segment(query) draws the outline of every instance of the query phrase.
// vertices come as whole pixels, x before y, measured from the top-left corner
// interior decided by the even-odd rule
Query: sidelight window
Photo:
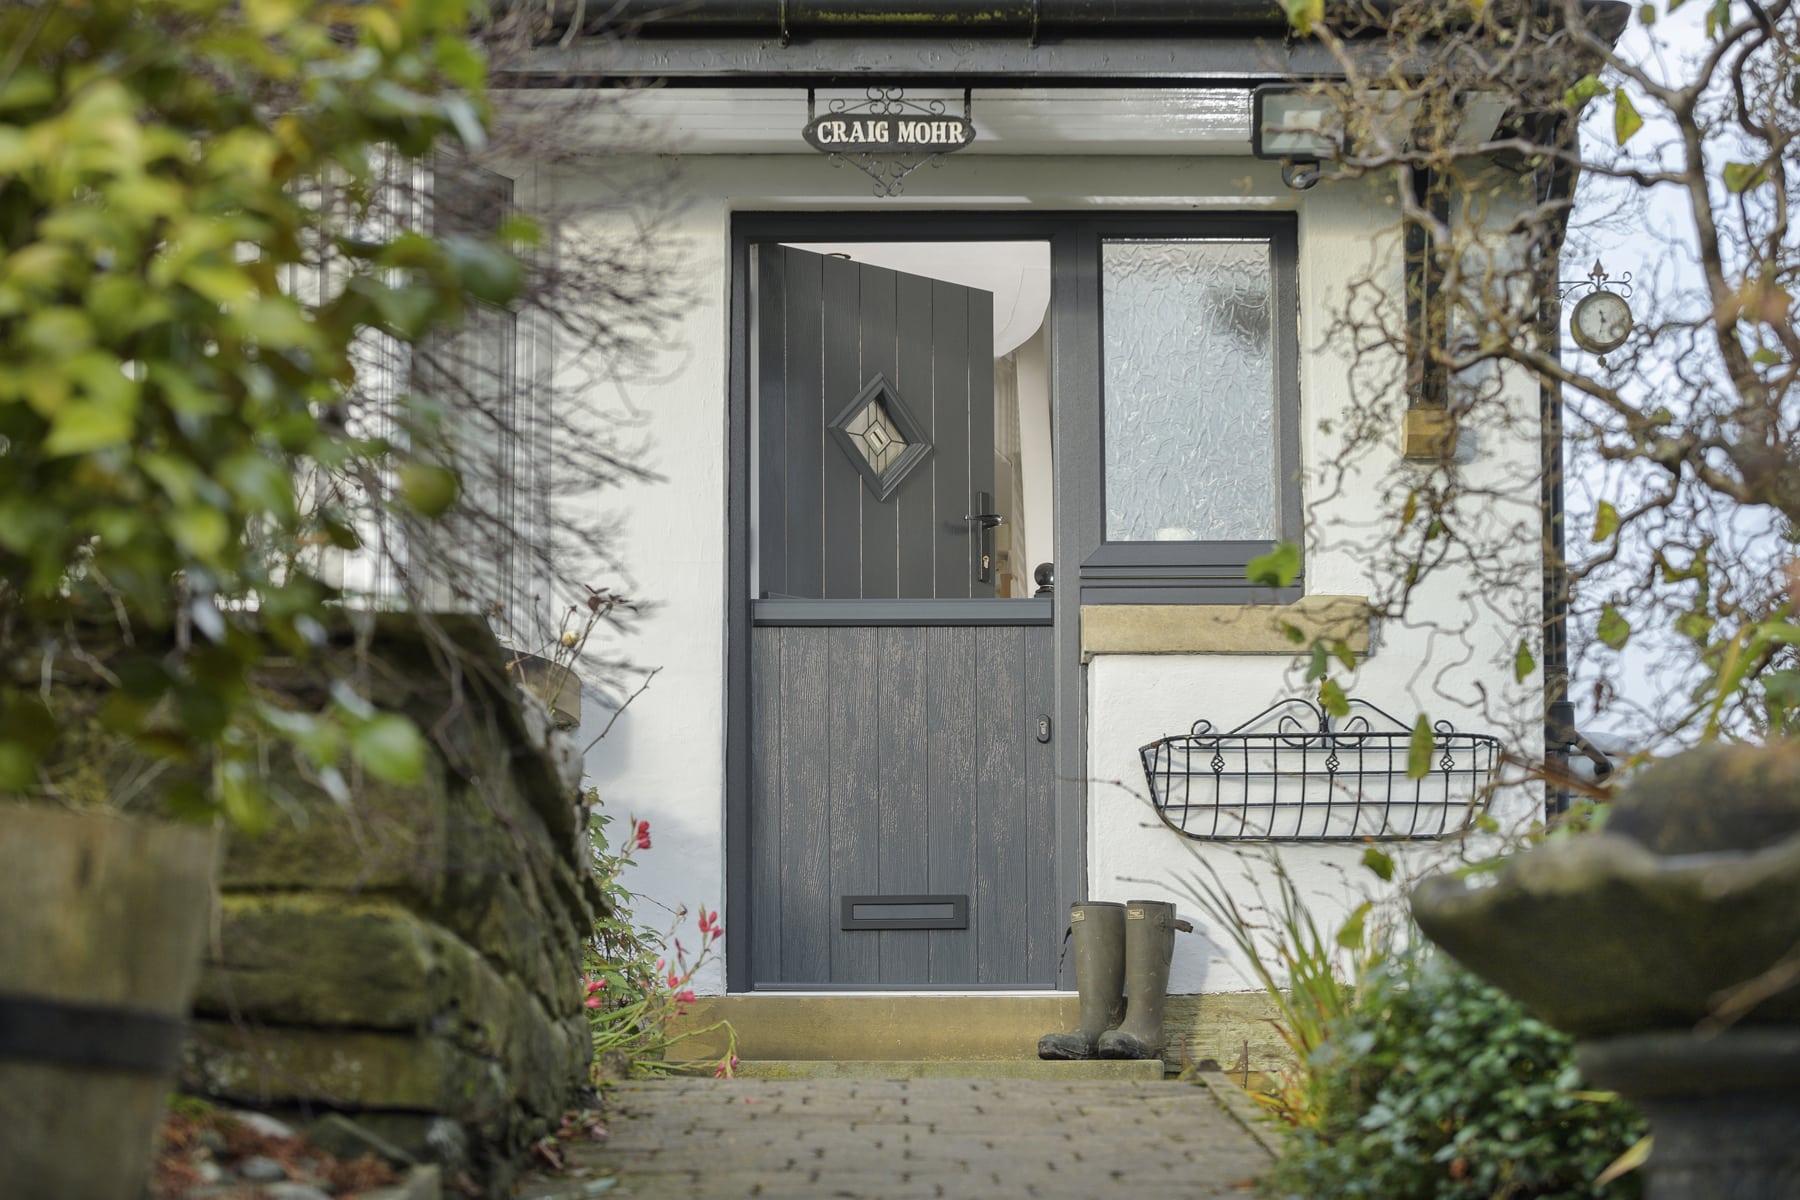
[[[1227,602],[1292,598],[1249,587],[1243,568],[1281,539],[1299,535],[1297,334],[1292,225],[1238,221],[1188,233],[1101,232],[1098,243],[1101,403],[1101,543],[1082,564],[1083,602]]]

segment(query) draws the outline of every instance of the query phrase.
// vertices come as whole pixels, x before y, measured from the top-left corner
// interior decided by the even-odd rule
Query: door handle
[[[993,530],[1003,524],[1004,518],[991,510],[995,507],[992,494],[982,490],[976,494],[976,513],[965,514],[964,521],[977,525],[979,532],[979,557],[976,576],[979,583],[991,583],[994,578],[994,560],[995,550]]]

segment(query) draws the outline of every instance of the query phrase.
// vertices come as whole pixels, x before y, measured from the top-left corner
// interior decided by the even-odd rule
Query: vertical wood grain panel
[[[836,910],[842,895],[879,893],[880,824],[876,788],[880,768],[877,728],[876,628],[835,628],[826,631],[831,646],[827,674],[815,683],[828,685],[831,697],[828,723],[830,746],[829,788],[831,879],[827,916],[832,947],[830,980],[837,983],[877,983],[880,969],[878,934],[871,931],[841,931]]]
[[[930,892],[927,853],[933,836],[927,807],[929,766],[927,727],[929,674],[927,667],[927,628],[895,627],[876,630],[879,777],[879,893],[888,895]],[[929,931],[878,932],[881,982],[891,985],[921,984],[929,981]]]
[[[1023,764],[1021,755],[1023,632],[1019,627],[993,627],[977,629],[976,804],[977,819],[975,857],[983,917],[978,942],[978,978],[982,983],[1017,984],[1026,979],[1028,897],[1023,836]]]
[[[788,391],[786,376],[787,341],[784,257],[779,247],[759,247],[756,255],[758,288],[755,336],[757,341],[756,403],[762,411],[757,414],[758,548],[758,580],[752,584],[759,594],[788,594],[787,549],[789,538],[786,482],[789,472],[786,450],[785,404]]]
[[[934,476],[935,511],[934,515],[936,596],[940,598],[967,598],[973,594],[970,570],[972,535],[963,517],[971,512],[969,440],[969,326],[970,290],[938,281],[933,288],[932,343],[935,418],[937,433]],[[991,388],[991,361],[988,366]]]
[[[896,296],[898,343],[895,388],[931,443],[936,443],[932,342],[933,282],[925,278],[899,273]],[[936,450],[903,481],[893,498],[898,520],[897,594],[906,597],[930,597],[934,595],[935,492],[933,480],[939,465]]]
[[[751,631],[750,772],[749,868],[751,873],[749,929],[752,983],[782,979],[781,951],[783,864],[782,812],[781,657],[782,629],[765,628]]]
[[[825,417],[821,415],[822,327],[822,258],[797,251],[780,251],[783,263],[786,352],[783,368],[786,400],[782,409],[786,463],[786,595],[814,598],[823,594],[824,513],[822,483]]]
[[[860,545],[862,534],[862,505],[865,489],[860,474],[825,428],[850,403],[862,386],[858,374],[858,311],[861,273],[856,263],[826,256],[822,261],[823,292],[822,353],[822,404],[814,431],[822,446],[824,597],[837,599],[861,597]]]
[[[1056,875],[1056,821],[1055,738],[1062,732],[1054,728],[1054,629],[1045,627],[1032,627],[1021,630],[1024,644],[1024,718],[1020,741],[1024,762],[1024,810],[1023,833],[1026,866],[1029,876],[1027,888],[1028,980],[1035,987],[1056,987],[1063,915],[1071,898],[1058,895]],[[1052,742],[1040,744],[1036,735],[1038,716],[1052,716]]]
[[[970,896],[970,928],[962,931],[930,931],[930,982],[937,984],[969,983],[976,979],[976,936],[985,913],[975,882],[976,792],[976,629],[968,627],[939,627],[926,630],[930,703],[926,716],[926,754],[928,770],[930,840],[927,848],[930,892]]]
[[[858,391],[878,372],[892,384],[896,376],[896,272],[882,268],[863,266],[860,271],[860,300],[858,312],[859,364],[856,387]],[[882,502],[864,486],[862,498],[862,595],[866,598],[890,598],[897,595],[897,495]]]
[[[819,918],[831,900],[828,747],[824,740],[830,723],[831,691],[823,682],[829,679],[829,630],[797,628],[780,630],[781,794],[779,825],[785,836],[780,840],[783,876],[781,891],[781,980],[786,981],[825,981],[831,978],[829,927]]]

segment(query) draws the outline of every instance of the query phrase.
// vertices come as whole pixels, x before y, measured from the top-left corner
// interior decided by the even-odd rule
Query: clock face
[[[1571,316],[1571,332],[1577,344],[1587,351],[1603,354],[1616,349],[1625,342],[1632,328],[1632,316],[1626,301],[1616,293],[1601,290],[1582,299],[1576,306]]]

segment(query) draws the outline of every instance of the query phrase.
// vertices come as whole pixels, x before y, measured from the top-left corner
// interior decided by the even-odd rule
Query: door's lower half
[[[1058,896],[1055,758],[1050,723],[1054,707],[1054,628],[1039,624],[865,626],[774,625],[753,628],[751,649],[749,853],[753,988],[1055,988],[1066,898]]]

